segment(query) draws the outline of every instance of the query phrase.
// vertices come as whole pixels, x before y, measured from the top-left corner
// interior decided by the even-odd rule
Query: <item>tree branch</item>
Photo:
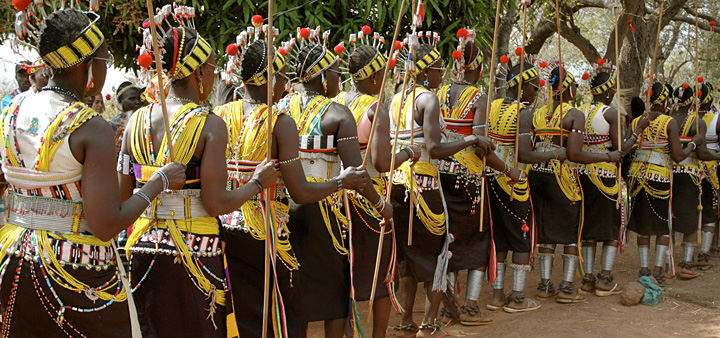
[[[694,14],[693,12],[692,16],[685,16],[681,14],[678,14],[673,17],[672,20],[677,22],[681,22],[689,24],[693,26],[695,25],[695,19]],[[708,22],[698,20],[698,28],[707,31],[712,31],[711,27]],[[720,33],[716,30],[715,29],[714,33]]]

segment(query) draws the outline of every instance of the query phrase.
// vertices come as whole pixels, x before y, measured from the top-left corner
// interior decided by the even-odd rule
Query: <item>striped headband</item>
[[[473,61],[465,68],[468,70],[474,70],[482,66],[483,56],[483,55],[482,51],[480,51]]]
[[[419,60],[416,61],[416,64],[417,72],[421,72],[426,69],[431,65],[439,60],[440,60],[441,56],[439,50],[438,52],[437,48],[433,48],[429,53]]]
[[[607,81],[602,84],[598,86],[594,87],[591,88],[593,94],[598,95],[603,93],[607,91],[615,85],[615,78],[616,77],[612,76]]]
[[[676,92],[677,92],[679,96],[675,98],[677,99],[677,101],[680,106],[687,106],[691,104],[695,98],[695,89],[692,87],[684,88],[680,87]],[[685,100],[684,101],[680,101],[680,95],[681,97],[683,93],[684,95],[684,91],[689,91],[687,90],[691,91],[692,95]]]
[[[99,14],[92,12],[84,12],[92,21],[75,40],[68,45],[62,46],[54,51],[42,56],[42,60],[49,66],[54,69],[63,69],[72,67],[82,62],[95,52],[105,40],[104,36],[100,30],[95,24],[99,18]]]
[[[318,46],[324,49],[323,56],[311,64],[304,73],[300,77],[300,82],[307,82],[318,76],[321,73],[332,66],[338,59],[336,55],[321,45],[314,45],[308,54],[308,58],[311,51]]]
[[[708,104],[712,102],[713,100],[713,93],[711,92],[709,92],[703,99],[701,102],[702,105]]]
[[[508,81],[508,87],[511,88],[519,84],[520,82],[520,77],[522,74],[522,81],[525,82],[531,80],[535,78],[539,75],[537,68],[533,67],[532,68],[525,70],[521,75],[519,74],[515,76]]]
[[[187,77],[193,73],[198,67],[206,62],[210,55],[211,51],[211,47],[209,43],[198,34],[194,45],[189,54],[183,58],[181,63],[179,61],[171,68],[172,80],[179,80]],[[180,45],[177,51],[181,54],[184,48],[184,44],[186,33],[186,27],[179,27],[182,31],[182,36],[180,40]],[[177,34],[177,28],[175,33]]]
[[[364,67],[357,72],[352,75],[353,80],[358,81],[366,79],[376,72],[383,68],[387,61],[384,55],[378,51],[374,57],[371,62],[370,62]]]
[[[246,80],[243,80],[243,83],[247,84],[251,84],[256,86],[260,86],[267,83],[266,68],[262,66],[265,62],[263,61],[257,72],[253,76]],[[272,73],[274,74],[280,71],[285,65],[285,58],[280,53],[276,53],[273,62],[273,66]]]

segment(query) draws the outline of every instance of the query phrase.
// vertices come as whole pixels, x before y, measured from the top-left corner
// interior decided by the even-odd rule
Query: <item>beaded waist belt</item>
[[[418,187],[422,190],[438,190],[437,178],[435,177],[424,175],[418,174],[414,174]],[[399,181],[403,180],[404,173],[400,170],[396,170],[393,174],[393,182]]]
[[[514,145],[512,146],[496,145],[494,152],[501,160],[513,168],[515,165],[515,149]]]
[[[158,228],[152,228],[143,234],[139,239],[137,244],[129,249],[130,252],[135,253],[153,254],[158,253],[168,255],[177,256],[181,254],[177,249],[168,229]],[[200,235],[189,232],[182,234],[191,254],[202,257],[213,257],[222,254],[221,241],[219,237],[214,235]]]
[[[507,146],[514,145],[515,143],[515,135],[506,135],[490,132],[489,131],[488,136],[491,140],[493,140],[496,145],[498,144]]]
[[[605,144],[609,142],[611,142],[610,137],[610,135],[596,134],[586,134],[583,143],[586,145],[600,145]]]
[[[65,200],[36,196],[27,196],[8,191],[5,197],[6,217],[6,223],[12,224],[29,229],[36,230],[45,230],[55,232],[89,232],[87,222],[84,218],[82,202],[69,200]]]
[[[672,160],[669,154],[661,153],[661,152],[642,149],[638,149],[636,153],[634,160],[638,162],[643,162],[657,165],[665,167],[670,167]]]
[[[414,145],[419,146],[421,149],[421,155],[419,159],[419,162],[435,163],[436,161],[437,160],[432,160],[429,155],[429,153],[425,144],[423,143],[415,142]],[[403,147],[411,144],[410,139],[406,140],[398,139],[398,144],[400,145],[398,150],[403,148]]]
[[[685,166],[695,166],[697,167],[699,163],[695,153],[693,152],[680,162],[676,164],[678,165]]]
[[[201,217],[210,217],[202,204],[201,193],[201,189],[186,189],[169,192],[163,192],[154,200],[152,204],[148,206],[140,217],[156,219],[185,219]]]

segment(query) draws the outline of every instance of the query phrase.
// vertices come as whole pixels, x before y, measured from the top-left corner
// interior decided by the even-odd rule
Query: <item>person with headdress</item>
[[[613,162],[598,162],[579,166],[579,179],[583,194],[583,214],[584,220],[581,237],[581,251],[584,274],[579,292],[585,294],[593,292],[600,297],[621,294],[624,287],[614,281],[612,271],[620,243],[623,235],[621,209],[624,208],[623,201],[618,201],[621,184],[617,177],[617,164]],[[625,126],[624,122],[618,119],[619,114],[615,107],[611,107],[616,91],[615,67],[603,59],[599,59],[590,72],[583,74],[583,79],[587,80],[589,89],[592,95],[592,101],[578,108],[584,115],[585,121],[583,150],[596,154],[606,154],[613,150],[624,149],[627,153],[636,141],[635,138],[624,138],[622,134],[618,134],[618,125]],[[598,240],[603,242],[602,269],[596,276],[594,272],[595,253]],[[647,125],[647,119],[641,122],[632,133],[636,135],[641,134]]]
[[[348,42],[353,46],[352,52],[347,52],[343,42],[334,48],[336,53],[347,57],[347,73],[352,82],[352,88],[348,91],[339,93],[333,100],[349,108],[357,125],[358,140],[362,156],[366,156],[366,151],[370,147],[370,160],[365,168],[372,179],[374,187],[383,198],[386,196],[386,182],[381,174],[390,171],[391,159],[391,145],[388,108],[374,96],[380,94],[385,68],[389,66],[380,48],[385,45],[385,39],[376,32],[371,37],[372,29],[365,25],[358,33],[350,35]],[[384,237],[373,309],[373,337],[378,338],[385,337],[390,315],[391,305],[395,296],[396,249],[392,223],[385,224],[385,228],[381,228],[382,216],[365,198],[356,194],[348,194],[351,202],[350,217],[354,221],[350,245],[354,254],[351,266],[353,274],[352,282],[354,301],[370,300],[381,229]],[[420,147],[408,145],[396,154],[395,167],[407,161],[418,161],[420,154]],[[372,144],[368,144],[373,122],[377,119]]]
[[[330,181],[336,183],[336,192],[315,203],[306,203],[291,196],[289,227],[294,230],[290,240],[301,266],[299,273],[305,318],[307,322],[324,321],[325,337],[341,337],[347,332],[346,327],[350,315],[350,332],[359,332],[356,310],[351,291],[351,263],[353,259],[348,236],[352,234],[350,214],[343,209],[351,208],[344,180],[338,178],[341,162],[343,167],[356,167],[362,164],[355,120],[347,107],[331,100],[339,91],[339,68],[338,57],[325,47],[330,32],[303,28],[298,32],[297,40],[292,40],[282,48],[294,53],[293,62],[296,77],[299,79],[301,91],[285,97],[279,105],[296,121],[299,138],[299,155],[291,159],[301,163],[307,180],[311,182],[323,182]],[[357,190],[386,221],[392,217],[393,209],[372,187],[373,182],[364,170],[361,177],[365,180],[367,188],[360,186]]]
[[[677,276],[682,279],[690,279],[698,277],[700,274],[692,270],[695,252],[699,240],[698,235],[701,230],[703,209],[702,204],[701,176],[702,172],[700,164],[701,160],[711,161],[720,159],[720,155],[716,153],[710,153],[705,142],[706,124],[696,111],[690,113],[690,107],[695,108],[696,89],[685,82],[672,92],[672,98],[675,103],[675,108],[671,115],[678,124],[679,139],[681,144],[693,147],[693,151],[689,156],[673,165],[671,200],[672,230],[683,234],[682,246],[683,248],[682,261],[677,265],[681,268]],[[702,138],[698,141],[694,139],[695,134]]]
[[[551,91],[548,104],[535,112],[533,120],[533,130],[536,140],[535,147],[543,150],[552,152],[559,148],[566,148],[567,161],[563,162],[555,159],[533,165],[529,175],[530,189],[538,230],[538,253],[541,272],[538,299],[549,299],[556,294],[551,278],[555,247],[558,243],[563,245],[563,275],[556,300],[560,303],[575,303],[584,301],[585,297],[575,292],[573,282],[578,261],[578,244],[583,222],[582,211],[582,192],[578,177],[578,164],[588,164],[600,162],[618,163],[622,154],[618,151],[599,154],[582,149],[585,130],[585,121],[583,113],[573,107],[570,102],[575,98],[577,85],[572,74],[567,71],[561,63],[552,67],[548,65],[549,72],[547,82]]]
[[[706,270],[714,266],[710,261],[710,253],[718,219],[718,204],[720,184],[717,171],[718,165],[718,161],[700,161],[701,168],[705,176],[702,182],[701,188],[702,194],[702,225],[699,250],[695,266],[701,270]],[[707,149],[712,153],[720,153],[720,145],[718,142],[718,136],[720,133],[720,125],[718,122],[719,115],[715,109],[713,103],[715,90],[712,84],[707,81],[703,81],[699,97],[700,103],[699,115],[708,127],[705,136]]]
[[[259,38],[262,22],[254,17],[260,24],[249,33],[243,32],[238,37],[238,43],[227,47],[229,63],[224,74],[228,81],[241,81],[244,87],[244,98],[218,107],[214,111],[225,120],[230,135],[227,150],[228,186],[235,190],[250,183],[253,167],[267,157],[267,128],[268,102],[275,103],[281,98],[288,80],[284,56],[274,48],[271,57],[267,57],[267,41]],[[301,290],[297,276],[301,265],[289,241],[290,235],[297,235],[294,229],[289,227],[289,197],[287,191],[297,203],[315,203],[338,190],[335,181],[308,182],[298,157],[298,133],[296,123],[287,113],[273,113],[272,158],[277,159],[280,179],[272,188],[273,228],[277,228],[277,256],[271,283],[277,288],[274,292],[278,303],[271,312],[279,320],[267,330],[281,337],[306,337]],[[239,209],[220,217],[227,245],[226,252],[237,329],[240,337],[259,337],[262,333],[265,241],[263,198],[259,194]],[[351,189],[365,185],[363,173],[349,166],[339,174],[337,179],[343,181],[343,187]],[[267,63],[272,62],[273,78],[267,81]],[[267,97],[268,82],[273,84],[273,98]]]
[[[31,35],[38,36],[37,49],[43,61],[53,74],[48,83],[41,91],[12,102],[2,113],[0,136],[3,174],[10,186],[3,199],[7,202],[7,220],[0,232],[3,287],[0,291],[0,306],[2,310],[2,335],[12,337],[60,337],[64,336],[115,337],[129,337],[131,333],[127,298],[129,289],[124,271],[111,244],[112,238],[134,221],[153,198],[164,189],[176,189],[182,186],[184,170],[181,164],[172,163],[158,169],[143,188],[121,200],[118,183],[114,178],[115,158],[111,128],[106,121],[80,100],[87,93],[94,95],[99,92],[105,81],[107,62],[112,59],[103,35],[96,24],[100,17],[94,12],[81,11],[79,3],[69,8],[53,10],[58,5],[52,2],[19,9],[20,26],[28,17],[27,12],[37,13],[44,29]]]
[[[122,130],[118,135],[122,135],[124,129],[131,114],[142,106],[140,98],[141,91],[129,81],[125,81],[119,85],[114,94],[117,106],[120,112],[109,121],[114,131]]]
[[[173,6],[167,5],[158,11],[159,25],[164,32],[160,48],[164,69],[170,82],[167,103],[170,131],[165,131],[163,107],[155,104],[139,109],[129,119],[118,163],[123,196],[128,197],[134,189],[141,188],[157,167],[168,161],[173,151],[176,160],[186,166],[186,180],[182,189],[175,192],[164,192],[157,197],[135,223],[127,241],[126,248],[130,261],[131,277],[143,335],[153,337],[225,337],[227,333],[225,307],[228,296],[218,216],[236,210],[265,188],[272,186],[277,179],[273,161],[257,164],[249,184],[232,191],[226,191],[227,177],[225,151],[227,147],[227,129],[223,120],[198,103],[203,102],[210,96],[214,80],[215,56],[209,43],[194,30],[192,20],[181,15],[194,12],[192,7],[174,6],[174,17],[181,24],[175,27],[164,20],[173,12]]]
[[[486,325],[494,321],[481,311],[477,303],[488,264],[491,238],[490,234],[489,211],[485,220],[480,219],[480,208],[487,208],[487,201],[480,201],[483,175],[482,161],[473,148],[469,147],[440,160],[438,164],[445,202],[454,240],[450,246],[452,257],[449,262],[449,285],[454,287],[460,270],[468,270],[465,304],[460,307],[460,323],[467,326]],[[475,85],[481,77],[483,54],[474,43],[475,31],[462,28],[458,31],[459,43],[457,50],[453,52],[453,71],[456,81],[439,89],[440,114],[445,126],[444,134],[450,142],[460,140],[469,135],[475,135],[488,142],[481,132],[473,133],[475,129],[483,129],[485,110],[480,110],[481,103],[487,101],[487,96]],[[507,165],[503,160],[497,159],[494,153],[490,153],[491,160],[487,161],[488,167],[511,178],[513,183],[519,179],[520,171]],[[446,309],[442,309],[444,320],[450,319]]]
[[[449,221],[442,190],[442,182],[436,162],[430,159],[448,158],[472,146],[480,146],[484,154],[491,150],[491,142],[476,135],[464,135],[450,142],[442,142],[443,124],[438,97],[430,90],[440,86],[444,70],[442,57],[435,45],[440,35],[429,31],[424,33],[410,34],[407,39],[408,52],[402,55],[399,50],[394,53],[393,60],[405,59],[405,69],[410,72],[405,91],[394,95],[390,110],[390,129],[392,137],[398,134],[398,144],[415,144],[420,146],[422,154],[419,161],[412,166],[404,162],[392,176],[392,198],[396,236],[403,255],[400,268],[402,295],[401,304],[405,311],[402,315],[402,321],[396,328],[398,334],[406,335],[416,332],[418,337],[434,337],[446,334],[436,320],[442,298],[447,286],[448,261],[451,255],[449,248],[452,241],[452,230],[448,228]],[[429,303],[426,307],[421,325],[417,327],[412,318],[417,283],[424,283]],[[415,194],[416,205],[411,206],[408,194]],[[414,208],[414,214],[410,220],[410,208]],[[412,235],[412,244],[407,242]],[[479,219],[475,224],[479,227]]]
[[[28,61],[22,61],[15,65],[15,79],[17,83],[18,88],[13,91],[9,94],[2,98],[0,102],[0,111],[4,110],[16,96],[24,92],[28,91],[31,87],[31,83],[29,79],[29,73],[26,67],[32,64]]]
[[[675,118],[664,114],[672,91],[663,82],[655,81],[645,92],[649,97],[647,117],[636,117],[630,126],[634,130],[643,118],[650,120],[649,124],[641,134],[633,134],[630,138],[638,140],[628,175],[627,187],[631,205],[628,229],[637,233],[638,252],[640,267],[639,276],[654,276],[661,286],[666,280],[664,268],[667,256],[671,258],[671,269],[673,266],[672,261],[670,236],[672,232],[671,209],[670,199],[673,192],[672,174],[673,162],[681,162],[693,152],[702,139],[702,135],[696,134],[684,148],[680,141],[679,124]],[[656,236],[654,270],[650,270],[650,236]],[[696,194],[692,199],[698,199]]]
[[[531,269],[529,263],[534,251],[535,241],[535,223],[527,179],[515,182],[508,176],[495,169],[486,171],[488,178],[488,195],[490,199],[490,210],[494,252],[494,265],[497,272],[492,285],[494,298],[486,305],[489,310],[503,310],[510,313],[525,312],[540,309],[540,304],[524,295],[525,284],[527,275]],[[565,160],[565,148],[560,148],[554,151],[541,151],[533,148],[531,134],[533,112],[529,107],[534,103],[539,87],[539,69],[533,64],[535,60],[530,56],[525,56],[514,65],[509,64],[506,74],[507,90],[504,98],[495,99],[491,104],[487,127],[489,136],[495,145],[494,156],[487,156],[488,166],[497,161],[508,163],[508,167],[521,170],[523,175],[527,175],[528,165],[557,159]],[[504,292],[507,251],[513,251],[511,267],[513,277],[512,292],[508,298]],[[480,101],[479,108],[481,112],[487,111],[487,99]],[[520,90],[520,103],[516,102]],[[484,132],[483,128],[477,128],[478,132]],[[519,163],[515,163],[515,151]]]

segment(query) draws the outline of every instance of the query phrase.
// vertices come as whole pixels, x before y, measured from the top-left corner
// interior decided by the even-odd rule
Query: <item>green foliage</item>
[[[366,24],[383,34],[389,44],[392,38],[401,1],[347,0],[284,0],[275,2],[275,26],[280,29],[281,39],[285,40],[295,34],[297,27],[315,27],[319,25],[324,29],[331,29],[331,46],[346,38]],[[425,0],[425,30],[429,29],[438,32],[442,38],[439,47],[447,60],[456,45],[455,33],[460,27],[476,28],[479,36],[478,42],[486,47],[491,40],[489,36],[494,18],[494,1],[480,0]],[[225,46],[235,41],[235,35],[249,26],[251,16],[257,14],[267,17],[268,1],[244,0],[187,0],[178,2],[194,6],[199,14],[196,20],[198,30],[213,46],[216,50],[224,52]],[[141,34],[136,29],[147,16],[145,1],[129,0],[100,0],[101,28],[107,37],[118,67],[137,69],[137,57],[136,46],[140,44]],[[4,37],[13,32],[14,9],[10,1],[0,2],[0,34]],[[402,21],[401,38],[410,30],[412,0],[408,0]],[[154,1],[155,8],[172,1]]]

